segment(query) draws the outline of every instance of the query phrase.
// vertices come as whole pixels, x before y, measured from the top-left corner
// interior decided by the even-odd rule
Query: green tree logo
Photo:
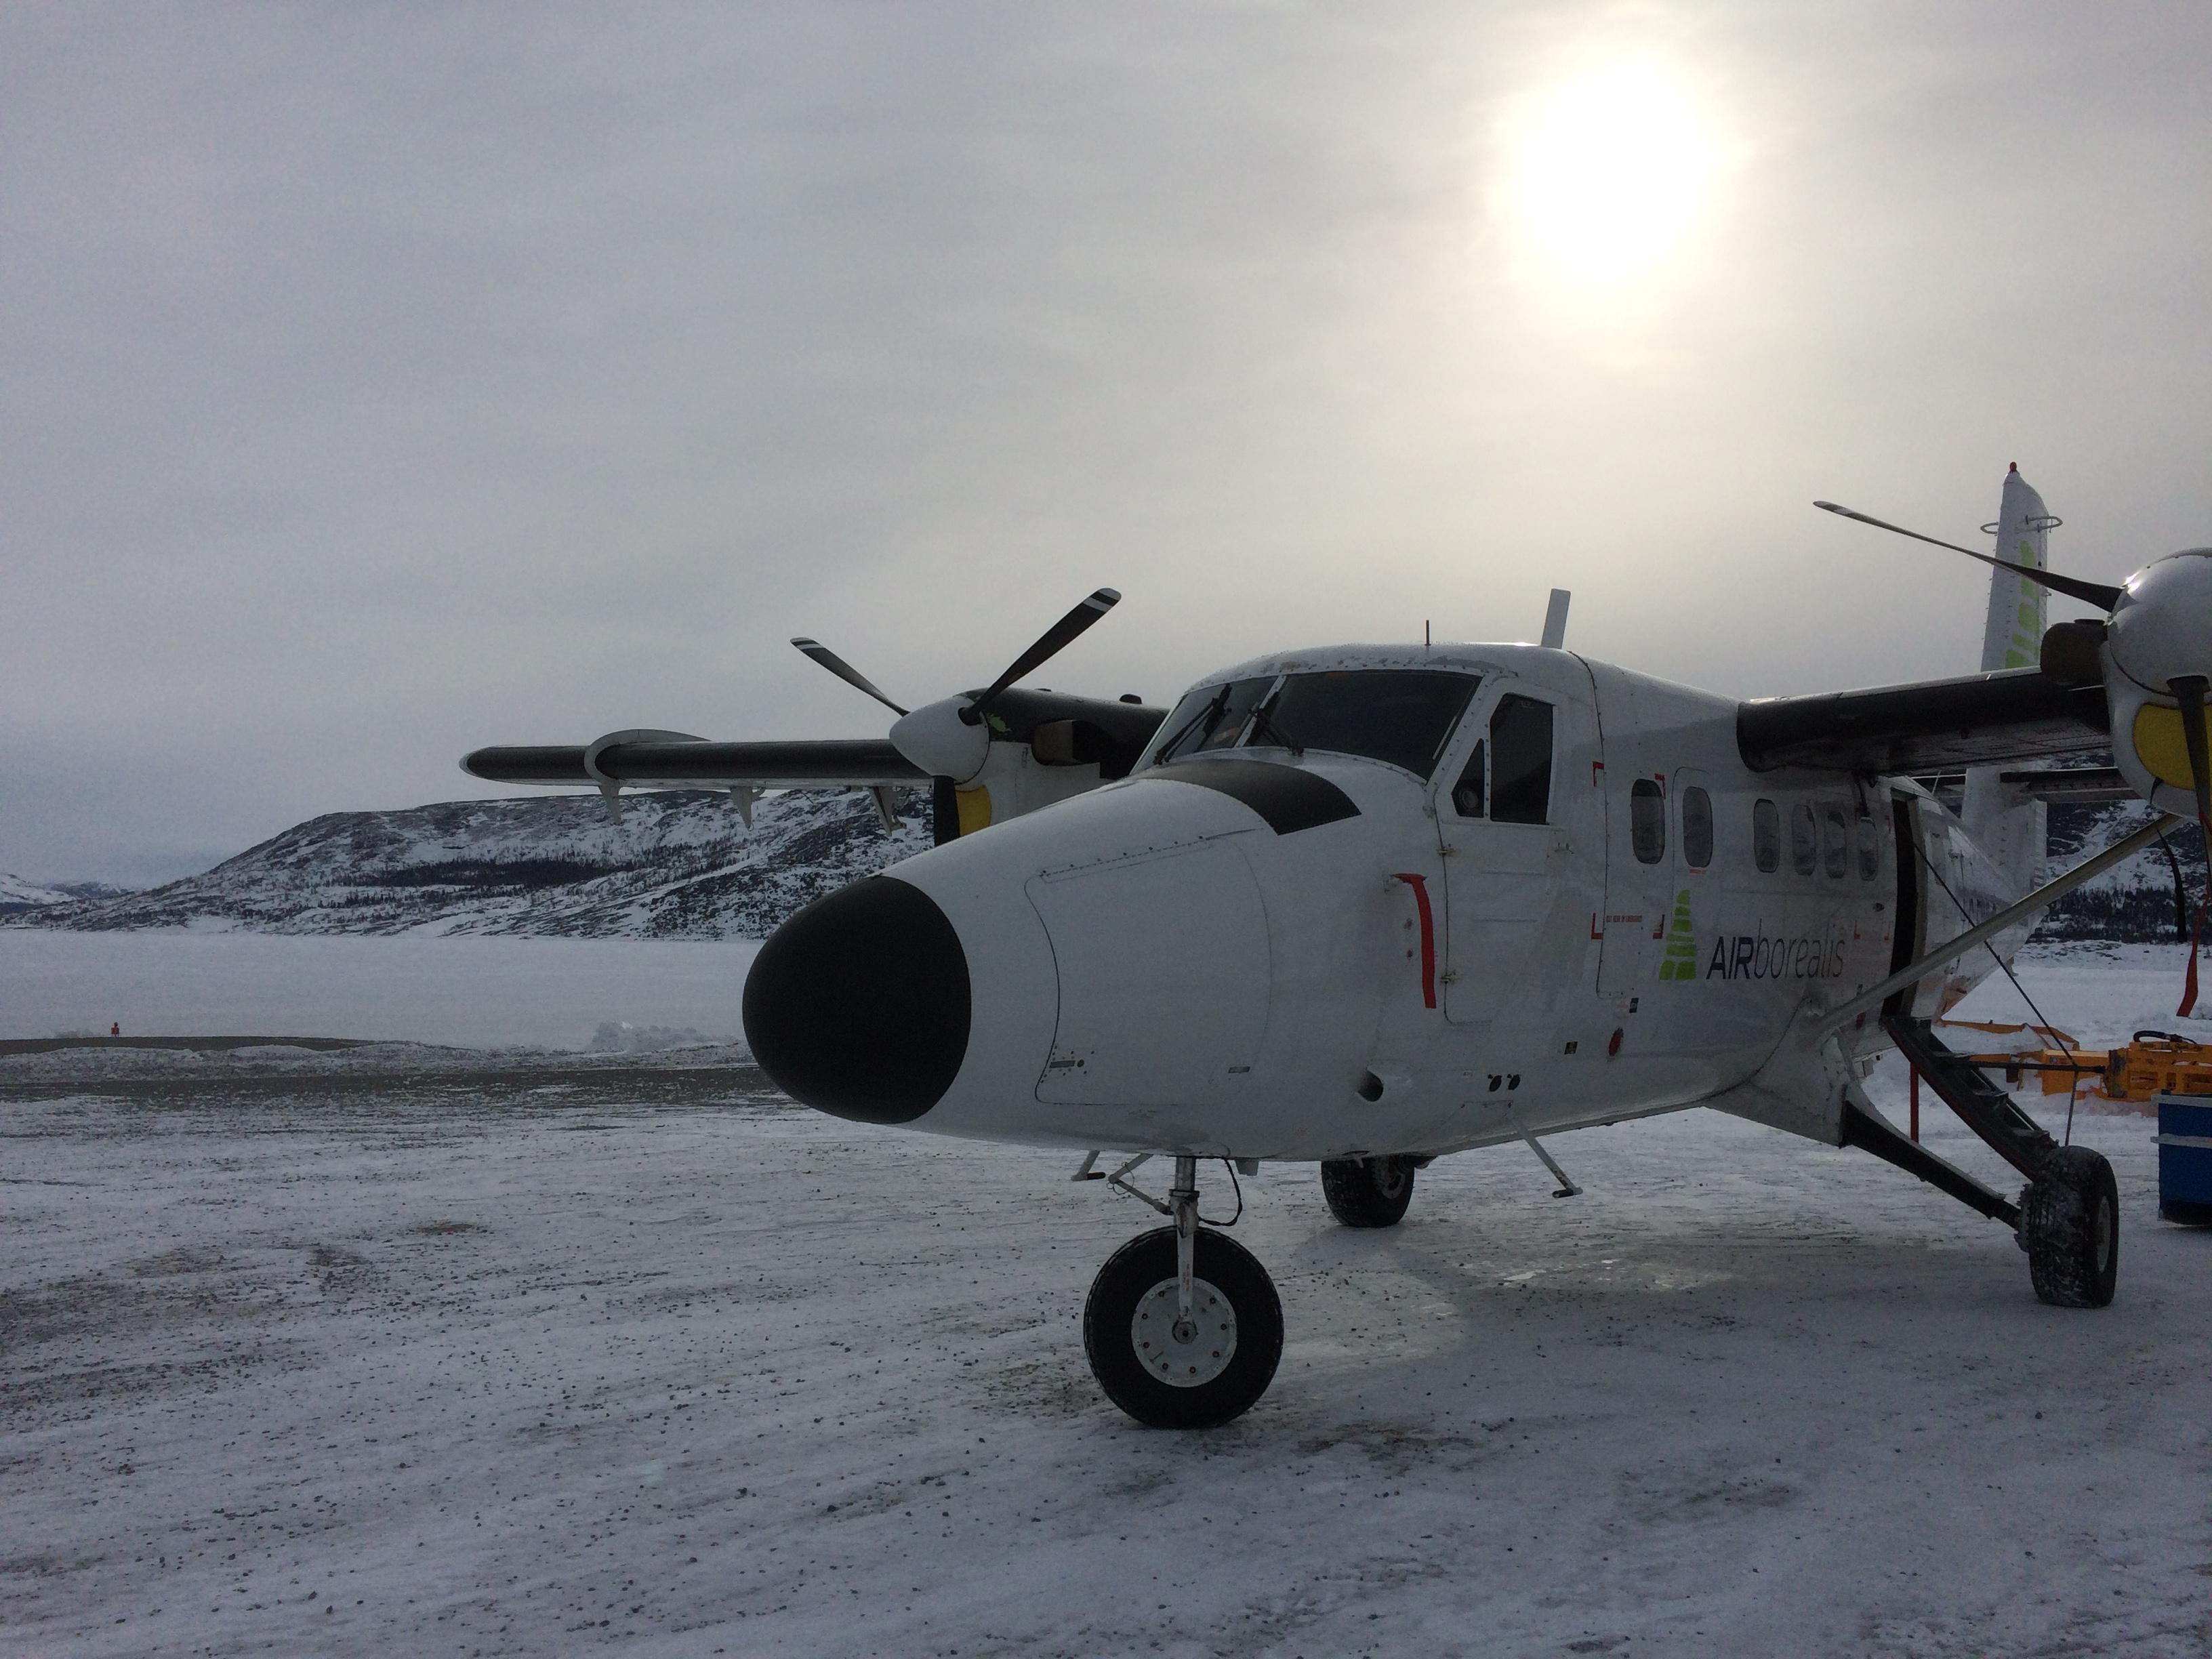
[[[1662,981],[1695,980],[1698,975],[1698,963],[1689,890],[1686,886],[1677,894],[1657,977]]]

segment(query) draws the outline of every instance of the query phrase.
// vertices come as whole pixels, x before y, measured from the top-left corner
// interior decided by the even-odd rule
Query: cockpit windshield
[[[1401,768],[1428,780],[1480,681],[1474,675],[1429,671],[1368,670],[1289,675],[1266,708],[1266,739],[1279,746],[1323,750],[1370,757]]]
[[[1273,675],[1193,690],[1173,710],[1161,728],[1166,736],[1152,757],[1153,765],[1205,750],[1234,747],[1255,706],[1276,681]]]
[[[1151,761],[1154,765],[1206,750],[1242,746],[1319,750],[1375,758],[1428,780],[1480,681],[1472,674],[1422,670],[1348,670],[1246,679],[1192,691],[1163,725],[1164,738]]]

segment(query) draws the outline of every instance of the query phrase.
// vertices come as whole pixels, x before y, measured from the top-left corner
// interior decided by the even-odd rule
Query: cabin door
[[[1601,823],[1589,791],[1571,787],[1577,767],[1586,772],[1598,744],[1594,706],[1586,691],[1500,676],[1486,684],[1438,779],[1435,805],[1446,879],[1443,967],[1440,999],[1451,1024],[1510,1030],[1540,1052],[1556,1020],[1558,1000],[1579,977],[1583,912],[1596,901],[1595,861],[1577,857],[1601,847]]]
[[[1635,771],[1636,756],[1608,745],[1606,791],[1608,843],[1598,989],[1601,996],[1622,1000],[1642,996],[1656,982],[1674,896],[1668,779],[1665,771]]]

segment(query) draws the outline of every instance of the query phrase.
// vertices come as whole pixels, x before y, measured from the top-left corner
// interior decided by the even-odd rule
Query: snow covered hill
[[[2096,939],[2144,943],[2171,942],[2186,936],[2186,927],[2177,929],[2179,910],[2193,924],[2196,906],[2204,895],[2206,873],[2203,836],[2191,824],[2169,834],[2166,850],[2155,845],[2090,882],[2053,905],[2034,936],[2039,939]],[[2149,808],[2140,802],[2128,802],[2100,806],[2053,806],[2050,820],[2051,869],[2060,870],[2133,831],[2148,818]]]
[[[37,883],[8,872],[0,872],[0,918],[83,901],[101,901],[123,896],[133,890],[97,882],[81,881],[54,884]]]
[[[94,931],[191,927],[299,934],[448,933],[695,939],[762,938],[801,904],[930,845],[927,798],[910,795],[897,833],[886,836],[863,792],[773,795],[757,804],[750,833],[723,795],[688,791],[626,797],[623,823],[613,824],[598,797],[577,794],[441,804],[405,811],[331,814],[307,822],[198,876],[144,892],[46,887],[0,877],[0,924]],[[2166,942],[2175,939],[2174,865],[2155,847],[2058,903],[2038,933],[2042,939]],[[2051,853],[2060,866],[2128,832],[2146,809],[2130,805],[2053,809]],[[2201,839],[2192,827],[2171,838],[2189,905],[2204,889]]]
[[[759,801],[750,833],[726,796],[696,791],[628,796],[621,824],[612,823],[598,796],[563,795],[441,804],[401,811],[329,814],[307,822],[196,877],[117,898],[39,904],[12,917],[14,925],[87,930],[230,927],[277,933],[446,933],[707,939],[763,937],[805,902],[932,844],[927,796],[908,799],[897,832],[886,835],[866,793],[787,793]]]

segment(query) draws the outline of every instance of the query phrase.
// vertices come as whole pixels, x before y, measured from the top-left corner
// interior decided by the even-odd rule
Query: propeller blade
[[[2179,677],[2170,682],[2170,688],[2179,702],[2185,746],[2192,774],[2200,824],[2212,826],[2212,761],[2208,761],[2208,750],[2212,750],[2212,743],[2208,742],[2206,705],[2208,680],[2203,676]]]
[[[1997,568],[2009,569],[2053,591],[2095,605],[2110,613],[2116,607],[2124,592],[2120,587],[2098,584],[2062,575],[1984,554],[1899,526],[1829,501],[1815,501],[1814,506],[1839,516],[1960,553]]]
[[[842,680],[882,703],[902,717],[910,711],[897,704],[872,682],[833,652],[811,638],[794,637],[789,641],[804,654]]]
[[[2187,756],[2190,763],[2200,830],[2212,847],[2212,763],[2209,763],[2205,705],[2209,681],[2202,675],[2176,677],[2169,681],[2169,689],[2179,702]],[[2185,971],[2184,995],[2176,1013],[2185,1017],[2192,1013],[2198,994],[2198,964],[2208,910],[2212,910],[2212,890],[2209,890],[2199,906]]]
[[[1118,592],[1109,587],[1095,591],[1050,628],[1011,665],[970,706],[963,718],[979,718],[997,698],[1021,678],[1035,670],[1080,635],[1108,612],[1121,599]]]

